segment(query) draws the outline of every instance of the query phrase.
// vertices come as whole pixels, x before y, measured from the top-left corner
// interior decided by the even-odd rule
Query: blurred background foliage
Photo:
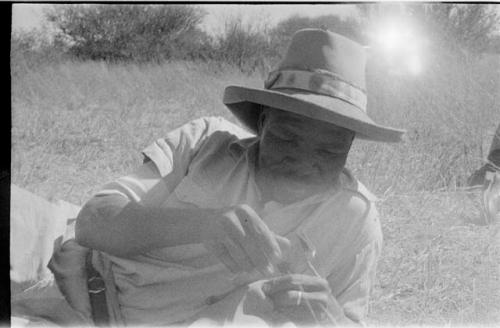
[[[500,35],[494,33],[499,21],[498,13],[486,5],[466,4],[437,4],[410,3],[406,4],[357,4],[359,18],[329,15],[314,17],[292,16],[271,27],[269,24],[243,23],[241,17],[234,17],[225,22],[224,34],[211,35],[200,29],[200,22],[207,13],[202,7],[189,5],[138,5],[77,4],[55,5],[45,11],[45,17],[54,31],[50,39],[43,36],[43,31],[38,30],[15,32],[12,37],[12,55],[27,59],[27,65],[36,65],[40,62],[59,61],[63,58],[82,60],[100,60],[116,62],[160,62],[172,60],[217,61],[234,65],[246,72],[266,69],[277,61],[294,32],[302,28],[313,27],[331,30],[367,45],[371,43],[370,33],[374,25],[395,14],[407,21],[413,21],[423,35],[428,36],[427,42],[440,49],[455,53],[476,55],[491,52],[500,53]]]

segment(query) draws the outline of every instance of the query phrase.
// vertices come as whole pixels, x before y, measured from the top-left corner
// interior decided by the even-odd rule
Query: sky
[[[224,26],[224,22],[229,20],[233,17],[241,17],[244,22],[258,25],[267,23],[273,25],[286,18],[296,14],[304,16],[312,17],[329,14],[333,14],[341,16],[350,16],[355,15],[357,11],[354,5],[350,4],[322,5],[317,4],[309,5],[280,5],[276,4],[272,5],[224,5],[217,4],[213,5],[199,5],[207,11],[207,15],[201,25],[208,33],[215,34],[222,32]],[[12,26],[14,30],[29,30],[35,28],[40,28],[44,22],[43,15],[43,8],[51,5],[43,4],[14,4],[12,12]]]

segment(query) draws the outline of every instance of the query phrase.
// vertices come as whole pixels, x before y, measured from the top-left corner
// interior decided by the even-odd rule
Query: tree
[[[492,32],[494,32],[500,22],[497,12],[487,5],[481,4],[448,4],[441,4],[413,5],[409,6],[410,11],[427,27],[427,31],[433,35],[434,39],[448,48],[455,50],[466,51],[474,53],[480,53],[489,48],[491,42]]]
[[[194,33],[196,26],[201,20],[205,14],[199,7],[178,5],[102,5],[86,4],[84,5],[56,5],[46,12],[46,17],[58,30],[56,38],[69,44],[71,54],[82,59],[125,60],[132,60],[146,61],[156,59],[170,58],[178,41],[190,33]]]
[[[258,26],[250,24],[244,24],[241,17],[236,17],[226,22],[224,34],[218,37],[215,43],[216,53],[216,59],[231,64],[235,65],[245,72],[250,72],[256,69],[265,70],[265,58],[268,58],[272,53],[272,49],[267,31],[267,27]]]

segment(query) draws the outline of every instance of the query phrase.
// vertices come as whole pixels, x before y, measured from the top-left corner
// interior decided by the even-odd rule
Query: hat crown
[[[364,47],[357,43],[333,32],[319,29],[304,29],[298,31],[294,34],[284,57],[276,69],[270,72],[268,77],[264,82],[264,89],[235,86],[230,86],[225,89],[223,100],[224,104],[252,131],[257,132],[262,105],[291,112],[318,120],[331,123],[354,131],[358,137],[378,141],[395,142],[401,140],[404,130],[396,129],[379,125],[368,116],[366,109],[367,103],[365,77],[366,55]]]
[[[285,56],[278,66],[277,70],[292,69],[298,70],[313,71],[320,70],[327,71],[336,75],[344,81],[364,90],[366,86],[365,77],[366,53],[364,48],[359,44],[347,38],[335,33],[326,30],[318,29],[303,29],[296,32],[293,36]]]

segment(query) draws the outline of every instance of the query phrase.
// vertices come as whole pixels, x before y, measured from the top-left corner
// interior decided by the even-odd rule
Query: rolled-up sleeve
[[[152,206],[160,205],[177,186],[187,173],[192,160],[209,136],[224,123],[223,119],[214,117],[195,119],[194,120],[168,133],[166,137],[156,140],[142,151],[145,157],[151,159],[131,173],[105,185],[95,196],[101,196],[113,194],[119,194],[133,201]]]

